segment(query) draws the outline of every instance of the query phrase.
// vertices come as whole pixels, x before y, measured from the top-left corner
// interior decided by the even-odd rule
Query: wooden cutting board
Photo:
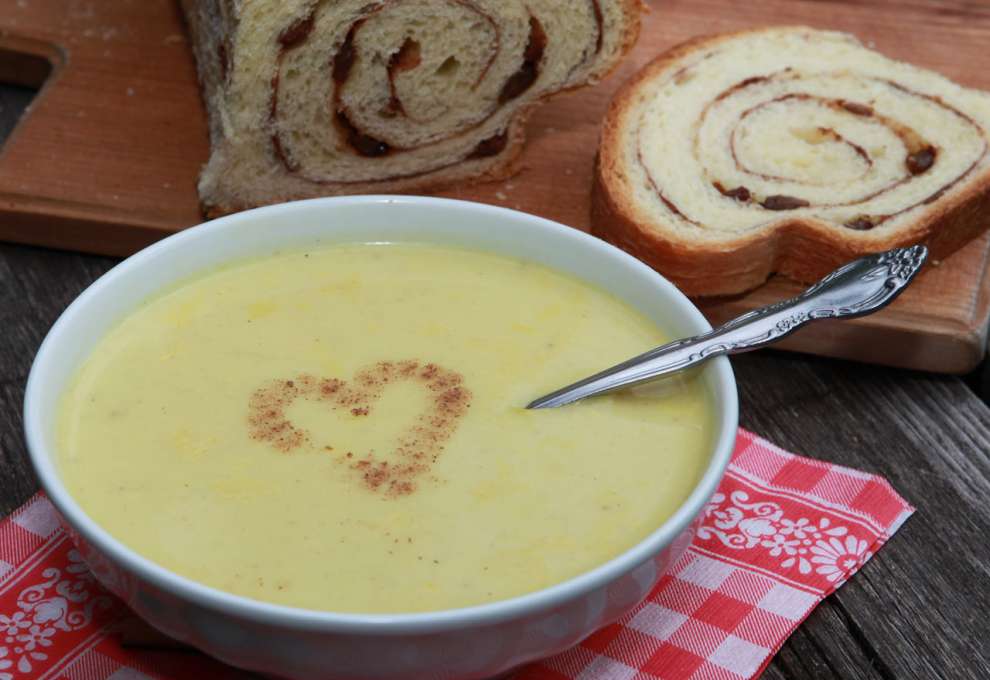
[[[43,86],[40,93],[0,153],[0,239],[124,256],[159,238],[201,221],[195,190],[196,173],[208,155],[206,126],[192,59],[175,0],[0,0],[0,81]],[[659,52],[694,35],[769,24],[796,23],[852,31],[887,54],[938,70],[965,85],[990,89],[990,4],[953,0],[865,0],[858,3],[816,0],[672,0],[652,3],[639,44],[616,74],[598,87],[559,97],[532,117],[524,170],[513,180],[450,191],[441,195],[502,205],[534,213],[585,230],[589,225],[589,190],[599,122],[612,93],[632,73]],[[790,338],[784,346],[799,351],[940,372],[967,372],[984,357],[990,302],[990,236],[986,236],[929,270],[888,311],[852,322],[822,322]],[[800,287],[779,277],[747,296],[701,303],[713,323],[798,292]]]

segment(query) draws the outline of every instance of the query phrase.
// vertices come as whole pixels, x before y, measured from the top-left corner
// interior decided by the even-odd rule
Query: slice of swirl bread
[[[524,121],[532,106],[553,93],[591,83],[604,76],[633,45],[639,30],[641,0],[360,0],[181,0],[191,34],[209,116],[212,153],[199,181],[200,197],[209,215],[265,204],[315,196],[421,190],[473,180],[509,176],[524,141]]]
[[[776,271],[803,282],[816,280],[842,263],[863,254],[919,242],[928,243],[936,260],[954,251],[990,226],[990,94],[960,87],[940,75],[889,59],[868,49],[850,35],[787,26],[697,39],[664,53],[621,89],[606,116],[599,155],[592,215],[594,231],[650,264],[691,296],[735,294],[759,285]]]

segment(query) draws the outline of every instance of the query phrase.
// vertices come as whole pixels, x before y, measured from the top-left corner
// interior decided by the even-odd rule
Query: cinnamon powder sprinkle
[[[430,393],[429,406],[399,438],[393,452],[393,463],[378,459],[372,451],[356,459],[353,451],[338,459],[347,464],[366,488],[389,497],[405,496],[415,492],[417,478],[430,470],[470,406],[472,394],[464,385],[462,375],[432,363],[422,364],[416,361],[383,361],[358,372],[350,383],[337,379],[319,379],[310,375],[301,375],[294,380],[274,380],[254,392],[249,400],[248,419],[249,432],[252,439],[267,442],[277,450],[286,453],[311,443],[309,433],[295,426],[285,414],[297,398],[328,404],[333,410],[348,409],[354,417],[369,416],[388,384],[409,379],[419,383]]]

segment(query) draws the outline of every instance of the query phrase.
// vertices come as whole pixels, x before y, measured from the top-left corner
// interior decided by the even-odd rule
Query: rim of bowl
[[[703,331],[712,329],[697,307],[667,279],[632,256],[606,242],[574,228],[521,211],[462,200],[418,196],[364,195],[310,199],[262,207],[229,215],[181,231],[152,244],[119,263],[81,292],[57,319],[45,337],[32,364],[25,391],[24,425],[29,456],[44,491],[65,520],[90,544],[121,568],[165,591],[224,614],[273,626],[320,632],[394,634],[439,632],[469,626],[488,625],[554,608],[607,583],[649,559],[678,537],[701,511],[717,488],[732,455],[738,424],[738,395],[732,367],[725,356],[710,361],[705,369],[715,372],[715,397],[725,404],[714,426],[719,435],[713,443],[710,462],[690,495],[664,523],[635,545],[599,566],[546,588],[509,599],[467,607],[426,612],[387,614],[340,613],[275,604],[226,592],[184,577],[154,562],[118,541],[81,508],[61,481],[56,469],[54,452],[43,444],[40,379],[61,345],[70,340],[62,338],[65,325],[82,305],[114,286],[118,277],[164,251],[192,247],[196,240],[215,231],[236,230],[241,222],[255,222],[272,213],[332,209],[335,205],[397,203],[442,210],[447,206],[490,213],[513,219],[522,219],[562,240],[571,239],[599,249],[654,279],[655,285]]]

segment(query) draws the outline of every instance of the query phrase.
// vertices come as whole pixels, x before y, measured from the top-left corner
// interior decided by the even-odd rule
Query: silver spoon
[[[528,409],[554,408],[593,396],[644,383],[690,367],[714,357],[754,350],[774,343],[810,321],[832,318],[851,318],[870,314],[888,305],[911,282],[926,260],[928,252],[926,246],[916,245],[864,257],[842,266],[798,296],[745,314],[705,334],[669,343],[535,400],[528,405]]]

